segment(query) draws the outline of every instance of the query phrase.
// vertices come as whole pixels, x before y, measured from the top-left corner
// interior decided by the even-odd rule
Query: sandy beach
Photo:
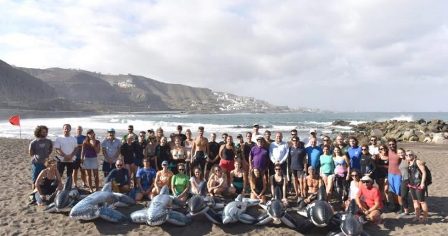
[[[31,177],[29,158],[27,151],[29,140],[11,139],[0,138],[0,181],[1,185],[0,200],[0,235],[60,235],[64,234],[73,235],[108,235],[112,234],[129,235],[146,235],[150,234],[163,235],[223,235],[227,234],[258,235],[301,235],[285,226],[276,227],[270,226],[256,226],[240,224],[227,225],[223,226],[214,225],[204,217],[195,218],[192,224],[186,227],[178,227],[167,224],[160,227],[150,227],[146,225],[128,224],[115,224],[100,220],[82,222],[69,219],[66,212],[53,214],[43,212],[43,208],[34,205],[28,206],[28,195],[30,191]],[[434,184],[430,185],[428,202],[430,210],[430,217],[427,224],[411,224],[411,218],[398,219],[395,213],[383,214],[384,224],[378,226],[366,225],[365,230],[371,235],[446,235],[448,231],[448,185],[444,184],[448,170],[448,145],[442,145],[415,143],[399,143],[399,147],[414,150],[420,159],[426,161],[428,166],[431,170]],[[122,210],[125,214],[144,207],[142,203]],[[323,235],[327,231],[320,229],[312,230],[311,235]],[[259,209],[251,209],[262,213]]]

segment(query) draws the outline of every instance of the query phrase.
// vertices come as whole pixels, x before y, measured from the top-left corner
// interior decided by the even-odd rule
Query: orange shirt
[[[361,201],[364,201],[369,208],[373,207],[375,204],[375,202],[379,202],[379,208],[377,209],[382,209],[383,207],[383,203],[382,203],[380,191],[375,187],[371,187],[373,188],[369,190],[365,185],[366,184],[361,184],[361,186],[359,190],[358,195],[360,197]]]

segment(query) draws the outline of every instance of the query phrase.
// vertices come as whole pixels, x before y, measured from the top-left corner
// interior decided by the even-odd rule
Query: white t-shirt
[[[379,153],[379,148],[377,146],[371,145],[367,148],[369,148],[369,153],[372,155],[378,155]]]
[[[67,155],[72,153],[78,145],[75,137],[71,136],[67,137],[64,136],[56,138],[54,145],[55,150],[57,148],[58,148],[62,150]],[[75,160],[76,159],[76,155],[73,156],[72,161],[64,161],[64,159],[63,157],[58,155],[59,159],[60,157],[61,162],[71,162]]]

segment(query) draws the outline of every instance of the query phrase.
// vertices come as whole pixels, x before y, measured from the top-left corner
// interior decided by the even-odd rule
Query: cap
[[[133,125],[128,125],[128,128],[134,128]]]
[[[311,134],[312,133],[317,133],[317,130],[315,129],[310,129],[309,133]]]
[[[257,123],[253,124],[253,127],[259,127],[259,125],[260,124]]]
[[[262,135],[257,135],[256,138],[256,140],[260,140],[264,138],[263,137]]]
[[[368,176],[366,175],[362,177],[361,180],[362,181],[366,181],[373,182],[373,180]]]
[[[162,165],[168,165],[168,160],[167,162],[166,160],[162,162]]]
[[[239,135],[238,133],[237,138],[243,138],[243,137],[240,133]]]
[[[115,129],[114,128],[110,128],[106,131],[108,132],[112,133],[110,132],[115,132]]]

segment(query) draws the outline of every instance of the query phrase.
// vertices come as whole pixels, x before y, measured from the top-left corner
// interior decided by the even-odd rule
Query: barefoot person
[[[180,200],[185,202],[187,199],[189,191],[190,185],[189,176],[185,174],[185,165],[184,163],[180,163],[177,165],[177,169],[178,173],[171,178],[171,189],[174,197],[178,198]]]
[[[230,172],[230,193],[234,195],[235,194],[239,194],[243,193],[243,195],[247,185],[247,177],[244,171],[242,166],[243,166],[240,160],[236,160],[234,164],[235,169]]]
[[[51,153],[53,148],[53,144],[51,140],[47,139],[48,129],[46,126],[40,125],[35,128],[34,133],[35,139],[30,142],[29,149],[29,155],[31,156],[32,170],[32,189],[35,190],[35,182],[40,173],[45,167],[45,163],[48,159]]]
[[[71,129],[71,124],[63,124],[63,136],[56,138],[54,145],[57,155],[58,161],[57,166],[59,173],[62,178],[64,170],[65,168],[67,171],[67,177],[72,176],[73,168],[73,163],[76,158],[75,154],[78,146],[77,141],[74,137],[70,135]]]
[[[104,160],[102,165],[102,169],[105,177],[110,173],[110,171],[116,168],[115,163],[117,161],[120,154],[120,150],[121,144],[120,140],[117,139],[115,135],[115,129],[111,128],[110,127],[107,131],[107,137],[102,141],[101,145],[102,149],[102,153],[104,157]]]
[[[200,126],[199,128],[198,126],[198,137],[196,137],[193,143],[192,149],[191,166],[193,168],[198,166],[200,167],[202,171],[204,171],[206,162],[208,155],[208,139],[203,136],[204,132],[204,127]]]
[[[100,150],[100,141],[96,140],[94,131],[90,128],[87,132],[87,136],[83,143],[81,151],[81,157],[82,167],[87,173],[87,180],[88,186],[91,192],[95,192],[92,185],[92,171],[93,173],[94,180],[95,186],[95,190],[98,191],[99,189],[98,163],[97,156]]]
[[[368,221],[378,224],[381,222],[381,210],[383,207],[380,190],[373,186],[373,180],[369,176],[365,176],[361,178],[361,185],[358,193],[355,199],[358,206]]]
[[[409,166],[409,187],[412,198],[415,211],[415,217],[413,221],[426,222],[428,217],[428,206],[425,200],[425,193],[426,187],[425,183],[427,176],[426,168],[425,167],[425,163],[417,158],[413,151],[407,149],[406,154],[406,158],[408,162]]]
[[[135,201],[140,201],[144,198],[150,199],[154,196],[152,196],[152,191],[151,191],[154,186],[155,179],[156,175],[156,171],[155,169],[151,167],[149,158],[144,158],[143,161],[143,167],[138,169],[136,174],[137,182],[137,187],[138,191],[135,197]]]
[[[266,195],[265,195],[267,187],[267,181],[265,176],[265,172],[261,172],[259,169],[255,168],[251,170],[249,179],[250,183],[251,192],[250,197],[252,199],[259,199],[262,204],[266,203]]]
[[[303,142],[300,142],[299,137],[293,136],[291,139],[292,146],[289,149],[290,168],[291,168],[294,188],[296,197],[300,196],[301,197],[306,197],[305,186],[306,169],[307,169],[306,153]]]
[[[173,174],[168,168],[168,161],[163,161],[161,165],[162,166],[162,170],[158,171],[156,175],[155,182],[155,184],[152,190],[153,197],[159,194],[163,186],[167,186],[170,190],[171,188],[171,179],[173,175]]]
[[[285,175],[283,174],[282,169],[280,164],[275,164],[274,170],[275,174],[270,177],[270,182],[271,194],[274,196],[278,196],[283,203],[285,207],[286,206],[288,205],[287,196],[286,197],[287,192],[286,191],[287,179]]]
[[[86,174],[85,170],[81,168],[81,157],[82,145],[84,141],[86,138],[86,136],[82,134],[83,130],[82,126],[78,126],[76,131],[77,133],[75,137],[77,141],[78,146],[75,154],[76,158],[74,162],[72,178],[74,187],[77,188],[78,171],[79,172],[80,172],[82,182],[84,187],[87,187]]]
[[[227,183],[227,177],[225,173],[223,173],[223,171],[220,166],[217,165],[213,167],[213,172],[210,176],[209,180],[207,184],[208,190],[210,195],[214,196],[219,195],[223,195],[227,193],[228,184]]]
[[[116,169],[112,170],[106,178],[105,182],[108,183],[108,182],[112,182],[112,189],[114,192],[125,193],[125,194],[129,192],[130,190],[130,175],[129,170],[125,168],[124,163],[121,159],[118,159],[115,164],[116,165]]]
[[[45,164],[46,168],[40,172],[35,183],[36,187],[36,201],[38,205],[45,205],[53,200],[57,191],[58,190],[62,190],[62,181],[56,166],[57,162],[52,159],[47,159]]]

